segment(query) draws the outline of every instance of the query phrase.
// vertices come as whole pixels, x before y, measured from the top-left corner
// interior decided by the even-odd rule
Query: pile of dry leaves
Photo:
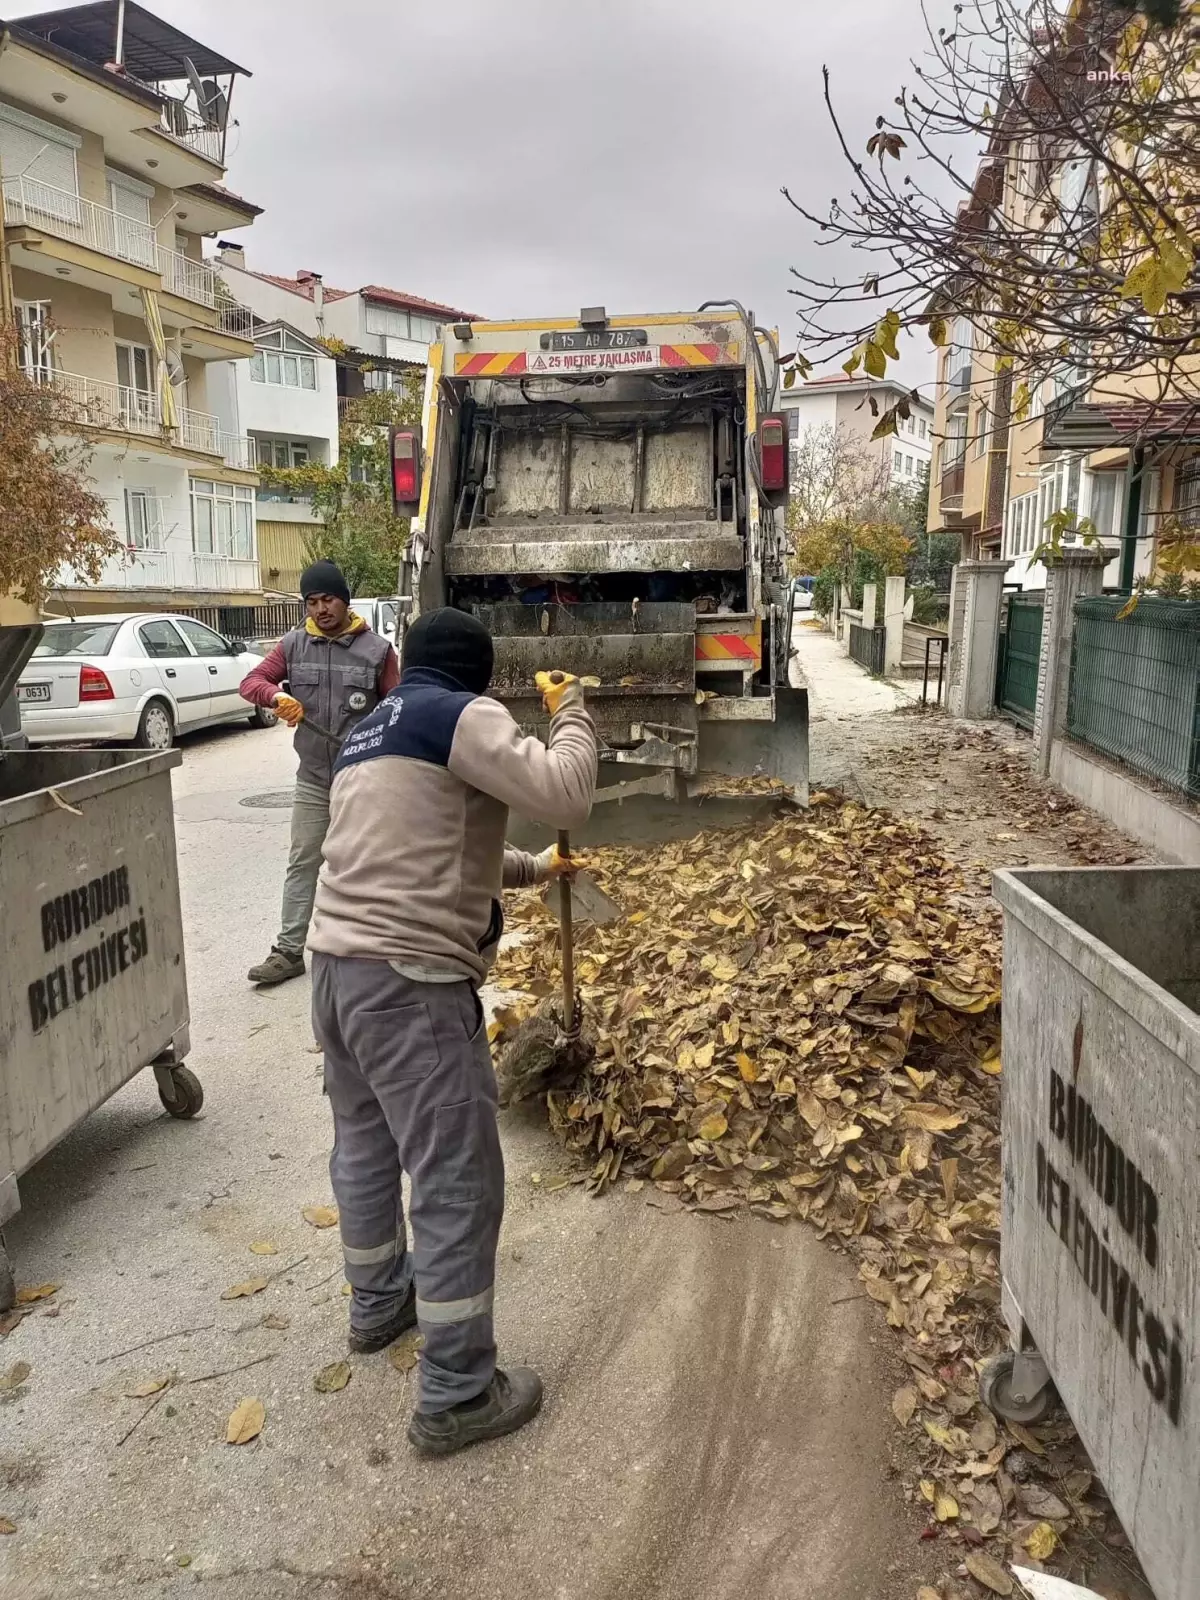
[[[1047,1559],[1072,1513],[1063,1499],[1036,1487],[1028,1494],[1003,1465],[1014,1443],[978,1403],[976,1362],[999,1346],[999,924],[996,912],[963,895],[959,873],[917,825],[831,797],[807,813],[640,850],[604,849],[591,856],[604,888],[627,910],[623,921],[577,932],[577,967],[585,1008],[600,1037],[596,1062],[576,1089],[549,1096],[550,1124],[569,1147],[587,1159],[597,1192],[621,1177],[660,1204],[718,1213],[747,1208],[768,1218],[803,1218],[856,1255],[865,1289],[900,1333],[912,1376],[892,1403],[900,1424],[925,1429],[930,1531],[964,1540],[981,1571],[994,1559],[979,1545],[990,1536],[1007,1538],[1025,1563]],[[557,990],[556,925],[532,895],[513,912],[526,938],[502,957],[497,981],[536,998]],[[491,1036],[506,1036],[529,1008],[521,1003],[499,1014]],[[1024,1454],[1044,1454],[1043,1438],[1017,1428]]]

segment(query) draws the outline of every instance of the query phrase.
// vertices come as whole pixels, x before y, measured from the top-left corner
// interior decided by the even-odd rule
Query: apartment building
[[[986,338],[965,316],[954,316],[951,290],[942,309],[951,316],[948,342],[940,353],[935,395],[934,449],[929,512],[929,530],[960,533],[965,558],[1005,559],[1011,563],[1007,581],[1031,590],[1045,587],[1045,565],[1033,557],[1046,538],[1048,519],[1064,510],[1090,523],[1111,555],[1103,576],[1106,587],[1126,586],[1153,572],[1156,532],[1168,516],[1200,529],[1200,455],[1187,404],[1156,405],[1150,375],[1101,376],[1087,367],[1086,351],[1060,363],[1043,382],[1028,384],[1029,404],[1016,416],[1013,401],[1022,375],[1000,370]],[[1098,188],[1090,160],[1068,151],[1051,164],[1011,126],[996,136],[962,215],[963,226],[987,227],[988,207],[1001,206],[1006,216],[1052,216],[1059,207],[1099,206]],[[1046,192],[1053,194],[1058,206],[1044,205]]]
[[[810,429],[837,428],[878,454],[887,467],[893,487],[915,487],[929,469],[932,447],[934,408],[928,401],[911,399],[909,388],[890,381],[856,377],[838,373],[810,380],[780,393],[780,407],[787,415],[790,435],[795,446]],[[905,399],[909,400],[910,418],[899,422],[897,434],[872,442],[871,435],[881,415]]]
[[[255,454],[223,381],[209,382],[215,366],[248,361],[253,353],[248,314],[230,302],[215,268],[203,259],[202,238],[248,225],[261,210],[224,188],[226,129],[236,80],[245,69],[130,0],[95,1],[0,24],[0,184],[3,196],[4,253],[25,373],[62,394],[64,431],[85,436],[93,452],[90,471],[125,551],[107,564],[99,585],[83,588],[65,571],[60,580],[73,609],[88,611],[253,600],[260,588],[254,525]]]

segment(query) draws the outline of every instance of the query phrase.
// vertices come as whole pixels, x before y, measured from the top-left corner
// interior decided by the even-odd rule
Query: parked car
[[[355,597],[351,601],[351,609],[363,619],[372,630],[395,644],[398,603],[396,598]]]
[[[249,706],[238,694],[241,681],[261,657],[187,615],[138,613],[112,614],[46,622],[44,634],[19,678],[16,691],[22,727],[31,744],[125,742],[149,749],[167,748],[181,734],[224,723],[245,722],[262,727],[276,723],[275,712]]]
[[[793,612],[810,611],[813,605],[813,589],[815,582],[815,578],[811,576],[797,576],[792,580],[793,606]]]

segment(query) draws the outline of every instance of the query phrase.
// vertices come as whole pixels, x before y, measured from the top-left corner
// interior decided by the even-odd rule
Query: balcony
[[[193,259],[179,252],[159,248],[164,291],[209,308],[215,308],[217,273],[209,263]]]
[[[217,165],[224,167],[225,129],[212,125],[190,106],[178,99],[167,97],[162,112],[160,129],[176,142]]]
[[[88,200],[71,191],[63,190],[22,176],[3,179],[4,219],[7,226],[26,226],[79,245],[98,253],[157,273],[160,269],[158,239],[152,227]]]
[[[235,434],[222,429],[216,415],[185,408],[178,410],[178,442],[186,448],[221,457],[227,465],[243,470],[253,470],[255,463],[253,443],[248,436]]]
[[[218,590],[257,591],[260,587],[259,563],[255,559],[196,553],[185,550],[158,550],[129,547],[123,556],[114,557],[104,564],[97,588],[127,591],[150,590]],[[63,587],[79,587],[78,580],[66,569],[59,574]]]
[[[69,373],[55,371],[48,376],[52,387],[66,396],[63,421],[139,435],[160,436],[162,432],[161,408],[157,394]]]
[[[223,301],[219,307],[219,326],[222,332],[248,340],[252,340],[259,321],[251,311],[231,301]]]
[[[961,505],[965,476],[965,458],[960,458],[946,466],[941,476],[939,490],[939,499],[943,509],[947,509],[948,503],[955,502]]]

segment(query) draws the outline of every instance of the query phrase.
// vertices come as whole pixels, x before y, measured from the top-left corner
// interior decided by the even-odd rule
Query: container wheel
[[[1013,1379],[1015,1352],[1008,1350],[991,1357],[981,1368],[979,1378],[980,1398],[989,1409],[1003,1420],[1029,1426],[1044,1420],[1054,1408],[1056,1396],[1053,1384],[1047,1381],[1035,1394],[1018,1396],[1014,1390]]]
[[[0,1313],[5,1313],[12,1309],[16,1301],[16,1284],[11,1261],[4,1246],[2,1238],[0,1238]]]
[[[172,1116],[181,1119],[189,1119],[198,1114],[204,1103],[203,1089],[199,1080],[189,1068],[183,1065],[171,1067],[169,1078],[171,1093],[167,1094],[160,1081],[159,1086],[160,1098],[166,1110]]]

